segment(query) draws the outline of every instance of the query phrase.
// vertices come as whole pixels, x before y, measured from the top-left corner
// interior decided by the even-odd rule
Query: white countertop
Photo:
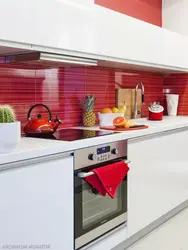
[[[93,138],[74,141],[71,142],[41,139],[31,138],[22,138],[21,141],[17,147],[13,152],[4,154],[0,154],[0,165],[12,162],[40,157],[49,155],[53,154],[69,152],[76,150],[80,148],[88,147],[96,145],[103,144],[115,141],[130,139],[153,134],[167,131],[181,128],[188,127],[188,117],[184,116],[179,116],[175,117],[164,117],[163,121],[149,121],[145,118],[134,120],[135,124],[145,124],[149,126],[149,129],[130,131],[126,131],[116,134],[109,135]],[[99,127],[92,128],[87,128],[95,130],[99,130]]]

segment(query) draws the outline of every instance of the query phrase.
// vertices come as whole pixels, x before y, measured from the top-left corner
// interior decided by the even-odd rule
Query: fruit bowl
[[[110,113],[104,114],[98,113],[99,123],[100,126],[113,126],[113,120],[118,117],[124,117],[124,114],[122,113]]]

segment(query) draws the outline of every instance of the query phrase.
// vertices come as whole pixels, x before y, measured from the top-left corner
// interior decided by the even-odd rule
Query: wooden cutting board
[[[116,104],[117,108],[119,108],[124,105],[124,101],[126,103],[126,107],[127,107],[125,114],[125,118],[128,119],[134,118],[135,100],[135,89],[127,89],[123,88],[121,89],[116,89]],[[142,103],[141,100],[141,91],[139,88],[138,93],[138,110],[141,112]],[[137,114],[137,118],[141,118],[141,113],[138,116]]]

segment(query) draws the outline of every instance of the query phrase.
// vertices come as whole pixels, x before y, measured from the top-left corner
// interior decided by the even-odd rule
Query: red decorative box
[[[163,113],[164,109],[163,106],[159,105],[160,104],[153,103],[149,108],[149,120],[152,120],[159,121],[163,119]]]

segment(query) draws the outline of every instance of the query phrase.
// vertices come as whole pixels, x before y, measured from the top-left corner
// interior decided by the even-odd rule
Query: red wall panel
[[[161,27],[162,25],[162,0],[95,0],[95,3],[102,6],[122,13],[150,23]]]
[[[4,67],[0,66],[0,104],[10,104],[15,108],[17,115],[17,119],[22,121],[22,128],[27,121],[27,113],[29,108],[36,103],[43,103],[49,106],[52,111],[54,116],[58,114],[60,119],[64,122],[62,126],[76,126],[82,124],[82,116],[83,112],[82,107],[84,96],[88,94],[94,94],[96,98],[95,113],[99,112],[102,108],[107,107],[111,108],[115,106],[115,87],[134,88],[139,80],[144,82],[146,99],[143,108],[143,117],[148,115],[147,107],[151,101],[161,101],[163,93],[163,77],[157,74],[142,72],[138,72],[98,67],[62,68],[53,69],[33,68],[30,66],[16,65],[18,66]],[[32,113],[32,117],[36,117],[37,112],[43,113],[47,117],[47,113],[42,109],[38,108]]]

